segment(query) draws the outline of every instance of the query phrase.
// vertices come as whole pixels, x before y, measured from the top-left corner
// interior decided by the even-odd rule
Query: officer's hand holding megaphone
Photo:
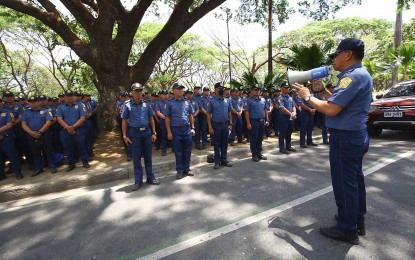
[[[306,97],[310,97],[312,96],[309,89],[308,88],[303,86],[303,85],[297,83],[293,83],[292,86],[292,88],[296,91],[300,98],[305,99]]]

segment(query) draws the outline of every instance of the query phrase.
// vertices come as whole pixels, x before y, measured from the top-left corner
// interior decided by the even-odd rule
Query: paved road
[[[85,190],[75,190],[58,199],[50,195],[30,200],[0,204],[0,259],[135,259],[140,258],[155,259],[159,258],[172,259],[351,259],[413,259],[415,239],[413,229],[415,225],[415,171],[415,138],[412,133],[390,131],[371,141],[371,148],[364,161],[368,196],[367,235],[361,238],[361,244],[356,246],[329,240],[318,233],[319,226],[334,224],[335,203],[331,190],[328,168],[328,146],[323,146],[302,150],[289,156],[279,154],[276,150],[266,152],[269,160],[254,164],[249,158],[234,162],[234,167],[213,170],[212,165],[198,165],[193,168],[196,176],[176,181],[174,175],[164,178],[160,186],[146,186],[141,190],[131,193],[129,183],[119,182]]]

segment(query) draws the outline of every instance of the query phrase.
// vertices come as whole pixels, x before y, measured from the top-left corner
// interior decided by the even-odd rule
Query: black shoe
[[[259,159],[257,155],[252,155],[252,160],[255,162],[259,162]]]
[[[90,168],[90,166],[88,162],[89,161],[83,161],[83,167],[86,168]]]
[[[160,181],[156,179],[150,180],[151,179],[147,179],[146,182],[147,184],[156,185],[160,185]]]
[[[5,178],[6,180],[6,176],[7,175],[4,174],[0,175],[0,181],[4,180]]]
[[[323,141],[324,146],[325,145],[329,145],[329,142],[327,141]]]
[[[137,183],[133,185],[131,190],[134,191],[135,191],[141,188],[142,184],[142,182],[138,183]]]
[[[346,242],[354,245],[358,245],[359,243],[359,239],[357,233],[353,234],[342,234],[338,231],[336,226],[331,226],[333,227],[320,228],[320,232],[322,235],[332,239]]]
[[[41,170],[35,170],[30,177],[34,177],[38,175],[39,175],[39,174],[44,172],[43,169],[39,169]]]
[[[222,162],[221,165],[225,167],[232,167],[233,165],[231,163],[227,162]]]
[[[294,147],[290,147],[285,150],[292,152],[296,152],[296,149],[292,148]]]
[[[182,179],[183,177],[183,173],[177,173],[176,178],[177,179]]]
[[[189,176],[194,176],[194,173],[191,173],[190,170],[188,171],[184,171],[183,174]]]
[[[166,156],[166,151],[162,151],[162,156]]]
[[[198,145],[197,144],[196,149],[201,150],[203,150],[202,146]]]
[[[285,154],[289,155],[290,153],[290,152],[284,149],[280,149],[282,150],[279,150],[279,152]]]
[[[73,164],[74,165],[69,165],[66,170],[68,172],[69,172],[76,168],[77,167]]]
[[[308,146],[306,145],[300,145],[301,148],[308,148]]]
[[[55,174],[57,171],[57,169],[55,168],[50,168],[50,172],[53,174]]]
[[[312,143],[309,144],[309,146],[318,146],[318,144],[312,142]]]
[[[219,169],[220,168],[220,164],[219,163],[215,163],[214,168],[215,169]]]
[[[267,160],[267,157],[263,156],[260,152],[258,155],[258,159],[261,160]]]
[[[365,225],[364,223],[358,223],[357,226],[357,231],[358,235],[360,235],[364,236],[366,234]],[[335,214],[335,220],[338,221],[339,219],[338,214]]]
[[[16,180],[20,180],[24,178],[25,177],[21,174],[17,174],[16,176]]]

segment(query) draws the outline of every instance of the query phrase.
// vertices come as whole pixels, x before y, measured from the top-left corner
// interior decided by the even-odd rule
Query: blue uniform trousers
[[[190,163],[192,144],[192,137],[191,130],[190,126],[183,126],[179,127],[175,126],[171,126],[172,136],[173,134],[173,139],[171,142],[172,148],[174,152],[176,161],[176,171],[179,173],[183,173],[184,171],[188,172],[190,169]]]
[[[155,178],[154,173],[152,169],[152,145],[151,132],[149,127],[145,127],[145,131],[140,131],[140,127],[129,127],[128,136],[132,143],[128,146],[131,146],[134,169],[135,184],[142,183],[143,181],[143,168],[141,163],[141,159],[144,154],[144,161],[147,180],[154,180]]]
[[[272,119],[273,125],[275,136],[278,136],[279,132],[279,111],[275,109],[272,112]]]
[[[207,122],[207,118],[204,114],[200,113],[199,122],[200,134],[201,132],[202,145],[206,145],[208,141],[207,140],[207,129],[208,125]],[[196,140],[195,140],[196,142],[198,141]]]
[[[252,126],[250,133],[250,148],[251,152],[253,155],[257,155],[261,153],[262,151],[262,143],[265,130],[265,119],[258,119],[250,118],[251,128]]]
[[[237,139],[239,143],[242,142],[242,117],[243,116],[239,117],[235,114],[232,113],[232,121],[233,125],[232,126],[232,131],[229,140],[232,144],[235,140],[235,134],[237,137]]]
[[[201,142],[201,132],[200,121],[199,117],[200,118],[199,114],[195,117],[194,118],[195,135],[195,136],[193,137],[196,148],[197,147],[201,146],[200,140]]]
[[[126,145],[124,141],[123,140],[123,144],[125,148],[127,158],[132,158],[132,146],[130,145]],[[127,125],[126,134],[128,138],[130,135],[129,136],[130,128],[128,124]]]
[[[60,134],[61,142],[63,146],[67,156],[68,164],[70,165],[74,165],[75,163],[75,159],[77,155],[81,155],[80,156],[83,162],[87,161],[88,157],[85,145],[85,134],[86,130],[85,127],[78,127],[76,130],[76,134],[72,135],[67,132],[67,130],[63,129],[60,132]]]
[[[228,163],[227,158],[227,154],[228,142],[229,132],[228,127],[229,123],[227,122],[217,123],[219,122],[212,122],[212,127],[214,131],[213,139],[214,143],[214,162],[219,164],[222,163]]]
[[[161,119],[158,119],[159,121],[156,120],[154,116],[155,128],[157,134],[157,138],[155,142],[155,146],[158,150],[161,146],[161,124],[160,126]]]
[[[281,115],[280,113],[279,118],[279,132],[280,130],[279,137],[279,148],[280,150],[284,150],[291,147],[291,137],[293,130],[294,125],[294,121],[290,120],[290,116],[286,115]]]
[[[49,168],[54,168],[56,167],[55,162],[55,153],[53,149],[52,135],[50,130],[49,130],[45,132],[37,139],[36,139],[27,134],[28,143],[32,153],[34,162],[35,170],[42,170],[44,166],[43,164],[42,151],[43,150],[46,157],[46,160]]]
[[[16,148],[16,152],[20,158],[22,155],[24,155],[28,164],[33,165],[33,156],[29,147],[27,138],[26,137],[26,132],[19,126],[17,127],[13,127],[13,132],[16,138],[15,141]]]
[[[13,171],[16,176],[19,176],[21,173],[21,168],[20,161],[17,155],[15,147],[15,140],[11,133],[7,135],[4,135],[2,140],[0,140],[0,175],[4,175],[5,173],[4,169],[6,156],[10,162],[10,167]]]
[[[299,113],[300,127],[300,145],[306,145],[304,144],[310,145],[312,142],[312,134],[314,121],[314,117],[309,111],[303,110]],[[307,140],[306,142],[306,138],[307,136]]]
[[[364,154],[368,151],[369,145],[369,138],[366,129],[355,131],[350,131],[330,129],[330,165],[333,190],[337,207],[339,219],[337,223],[338,230],[343,233],[356,233],[357,223],[364,223],[364,216],[366,212],[366,193],[364,180],[364,176],[362,170],[362,162]]]
[[[165,119],[161,119],[160,122],[160,128],[161,134],[159,138],[161,139],[161,148],[162,152],[166,152],[167,142],[167,130],[165,122]]]

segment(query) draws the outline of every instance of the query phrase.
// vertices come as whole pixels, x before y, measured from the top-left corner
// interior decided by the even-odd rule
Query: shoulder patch
[[[73,108],[78,109],[78,105],[74,105],[76,106]]]
[[[147,105],[144,101],[142,104],[143,107],[146,107]]]
[[[53,117],[52,112],[49,112],[49,116]]]
[[[41,116],[43,113],[44,115],[44,111],[40,111]]]
[[[185,101],[185,105],[188,106],[189,102],[188,104],[188,101]]]
[[[4,117],[6,116],[6,113],[1,113],[1,116]]]
[[[338,87],[341,89],[345,89],[349,86],[352,81],[353,81],[351,77],[345,77],[341,79]]]

